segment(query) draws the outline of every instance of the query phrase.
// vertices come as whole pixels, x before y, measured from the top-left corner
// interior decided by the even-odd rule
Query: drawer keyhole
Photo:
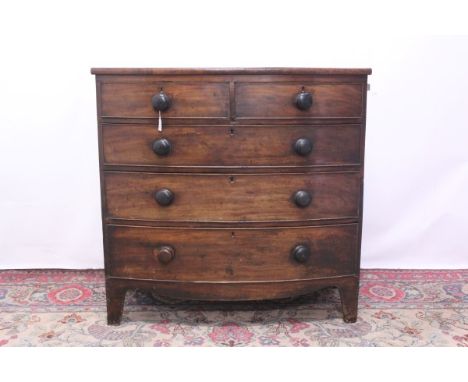
[[[234,183],[235,181],[235,177],[233,176],[229,176],[229,181],[230,183]]]

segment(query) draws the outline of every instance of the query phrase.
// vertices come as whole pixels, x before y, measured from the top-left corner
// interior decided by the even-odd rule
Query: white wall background
[[[457,12],[450,3],[440,9],[427,0],[421,9],[418,4],[387,8],[371,3],[359,8],[359,2],[318,4],[311,2],[209,2],[204,1],[180,2],[133,1],[129,2],[56,2],[44,1],[18,1],[2,3],[0,16],[0,268],[103,268],[102,254],[94,78],[88,73],[91,66],[138,67],[308,66],[313,67],[372,67],[371,90],[368,95],[368,109],[364,227],[362,253],[362,267],[423,268],[468,268],[468,36],[453,37],[464,23],[464,12]]]

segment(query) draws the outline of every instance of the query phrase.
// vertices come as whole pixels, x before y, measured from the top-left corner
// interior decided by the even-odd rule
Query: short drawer
[[[162,90],[171,102],[169,108],[162,112],[163,119],[180,118],[196,119],[215,118],[227,119],[229,115],[229,86],[227,82],[211,83],[153,82],[149,83],[103,82],[101,86],[101,116],[108,117],[153,118],[158,118],[158,113],[153,107],[152,98]]]
[[[178,229],[143,227],[108,226],[110,272],[112,276],[161,280],[196,281],[273,281],[304,279],[352,274],[356,272],[358,227],[354,223],[350,225],[292,228],[244,229]]]
[[[164,221],[225,222],[298,221],[358,216],[361,184],[359,174],[355,172],[340,173],[239,175],[191,174],[159,174],[128,172],[111,172],[105,172],[105,185],[107,217],[111,218]]]
[[[360,125],[351,124],[347,125],[299,126],[173,126],[167,126],[162,133],[158,132],[155,125],[147,124],[102,124],[104,164],[205,167],[241,166],[245,167],[268,166],[313,166],[336,165],[355,165],[361,163],[360,152]]]
[[[295,119],[326,118],[358,118],[362,116],[363,110],[363,97],[364,85],[360,83],[354,84],[312,84],[270,83],[240,83],[235,84],[235,112],[236,118],[243,118],[266,119],[270,118]],[[300,103],[301,93],[308,96],[301,99],[304,103]]]

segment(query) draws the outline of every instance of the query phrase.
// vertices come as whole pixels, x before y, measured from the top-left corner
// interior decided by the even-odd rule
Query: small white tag
[[[159,111],[159,116],[158,131],[161,132],[162,132],[162,124],[161,111]]]

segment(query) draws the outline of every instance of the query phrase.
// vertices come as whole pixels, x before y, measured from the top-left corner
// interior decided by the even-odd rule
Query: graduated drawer
[[[179,118],[202,118],[227,118],[229,114],[229,84],[225,82],[186,82],[174,82],[156,81],[154,82],[135,83],[129,82],[102,82],[101,87],[101,116],[106,117],[151,118],[158,118],[158,113],[153,107],[152,98],[160,93],[161,89],[170,99],[170,107],[162,113],[164,119]]]
[[[297,126],[167,126],[162,133],[158,132],[155,125],[147,124],[102,124],[104,164],[205,167],[240,166],[244,167],[267,166],[307,166],[360,164],[360,126],[352,124],[347,125]],[[301,151],[300,144],[310,144],[309,150]]]
[[[238,82],[235,87],[235,112],[236,118],[273,119],[330,118],[358,118],[362,116],[364,106],[363,101],[364,84],[360,83],[330,84],[296,83],[270,83]],[[298,107],[297,98],[302,92],[309,94],[313,103],[302,110]]]
[[[241,281],[292,280],[353,274],[356,270],[358,230],[356,223],[351,225],[292,228],[245,229],[178,229],[143,227],[108,226],[110,269],[111,276],[162,280],[197,281]]]
[[[358,217],[360,191],[360,178],[357,172],[335,173],[292,174],[219,175],[215,174],[160,174],[129,172],[105,172],[105,192],[107,217],[112,218],[163,221],[228,222],[295,221],[349,217]]]

